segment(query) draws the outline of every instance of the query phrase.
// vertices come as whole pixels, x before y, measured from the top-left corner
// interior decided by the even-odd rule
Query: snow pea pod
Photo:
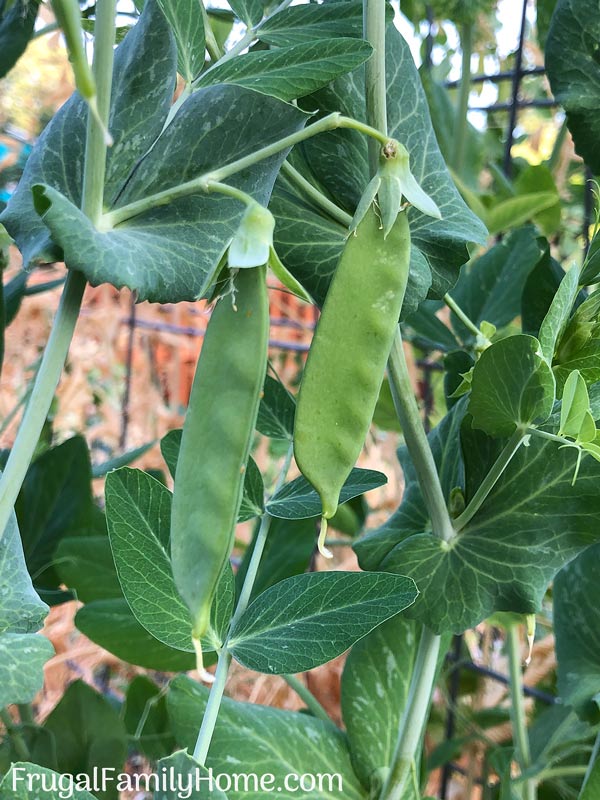
[[[400,213],[386,239],[378,216],[372,205],[346,243],[328,292],[309,353],[300,388],[294,429],[294,454],[299,468],[320,495],[323,509],[319,548],[324,555],[331,556],[323,546],[327,522],[336,512],[340,492],[363,447],[373,415],[399,318],[409,271],[410,235],[406,213]]]
[[[235,527],[243,489],[245,468],[248,458],[266,371],[269,330],[269,307],[264,266],[241,270],[235,278],[235,306],[231,294],[219,300],[210,318],[197,367],[184,424],[175,477],[171,521],[171,554],[174,578],[179,592],[190,609],[193,627],[192,636],[196,646],[208,627],[211,603],[219,577],[233,547]]]

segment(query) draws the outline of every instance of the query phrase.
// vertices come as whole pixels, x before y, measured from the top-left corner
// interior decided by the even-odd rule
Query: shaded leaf
[[[33,33],[39,5],[39,0],[0,0],[0,78],[4,77],[17,61],[25,50]]]
[[[586,162],[594,174],[600,173],[600,147],[596,133],[600,124],[600,64],[598,60],[598,50],[600,46],[600,18],[596,0],[559,0],[554,11],[546,43],[546,68],[552,91],[557,101],[564,106],[567,116],[567,123],[573,137],[576,151]]]
[[[113,556],[108,535],[101,536],[79,537],[67,537],[60,542],[56,551],[56,568],[60,581],[76,592],[77,599],[85,603],[97,600],[122,597],[122,592],[115,567]]]
[[[594,722],[600,721],[600,711],[597,699],[600,693],[600,639],[597,621],[600,614],[600,544],[595,544],[562,569],[555,579],[553,595],[554,613],[554,625],[558,666],[558,689],[565,703],[573,706],[581,717]]]
[[[295,400],[285,387],[279,380],[267,375],[265,379],[264,389],[259,408],[256,427],[259,432],[270,438],[292,441],[295,412]]]
[[[173,751],[175,743],[169,720],[166,703],[166,696],[155,683],[146,676],[138,675],[131,682],[127,688],[123,710],[123,721],[133,747],[150,759],[155,760],[167,756]]]
[[[54,790],[50,787],[47,791],[45,787],[60,786],[61,775],[36,763],[16,762],[5,776],[0,787],[0,800],[31,800],[32,796],[28,789],[28,780],[31,779],[34,792],[39,791],[44,787],[44,800],[61,800],[64,793],[61,789]],[[73,788],[70,797],[74,800],[96,800],[96,798],[87,791]]]
[[[266,20],[257,31],[258,38],[267,44],[283,47],[303,42],[310,43],[335,37],[346,37],[363,38],[363,12],[362,3],[355,0],[341,0],[333,4],[311,4],[289,7]]]
[[[125,599],[117,598],[106,600],[99,600],[88,603],[79,610],[75,618],[75,623],[78,629],[91,640],[125,662],[148,669],[171,672],[187,671],[196,667],[196,658],[194,654],[169,647],[154,637],[137,621]],[[210,654],[206,653],[204,661],[206,667],[209,663]]]
[[[92,776],[94,769],[112,768],[118,772],[122,772],[127,750],[127,741],[125,727],[118,713],[108,700],[82,681],[78,680],[70,684],[60,701],[47,718],[44,724],[45,729],[53,733],[57,747],[57,764],[59,772],[73,775],[84,774]],[[99,800],[117,800],[117,781],[109,782],[105,790],[97,793]]]
[[[514,196],[500,202],[493,206],[486,215],[485,221],[490,234],[496,234],[522,225],[546,210],[556,205],[557,199],[556,191],[543,191]]]
[[[3,708],[13,703],[24,704],[30,703],[43,686],[44,680],[43,666],[54,654],[54,649],[50,641],[44,636],[36,634],[14,633],[0,633],[0,703]]]
[[[180,750],[160,760],[156,768],[161,775],[161,770],[165,770],[169,775],[171,770],[174,776],[181,776],[181,786],[184,787],[185,793],[189,800],[227,800],[227,796],[216,787],[211,789],[208,781],[209,771],[192,758],[186,751]],[[155,794],[155,800],[180,800],[182,792],[177,790],[165,790],[159,789]],[[200,786],[198,790],[194,788],[188,796],[187,782],[191,780],[191,787]],[[207,778],[205,782],[197,784],[197,778]],[[176,787],[179,782],[176,777]]]

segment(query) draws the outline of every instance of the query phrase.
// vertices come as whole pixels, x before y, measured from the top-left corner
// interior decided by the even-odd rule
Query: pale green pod
[[[399,319],[408,277],[410,254],[410,234],[406,214],[401,212],[386,239],[375,209],[371,206],[353,234],[348,238],[329,289],[308,357],[300,389],[294,431],[294,453],[299,468],[321,496],[324,520],[330,519],[336,512],[341,489],[362,450],[373,415]],[[323,523],[320,542],[322,548],[326,527]]]
[[[231,553],[244,481],[244,474],[252,440],[266,371],[269,330],[269,309],[265,267],[240,270],[236,278],[236,305],[231,296],[225,296],[217,304],[210,319],[197,367],[183,430],[175,477],[171,521],[171,554],[174,577],[178,590],[191,611],[194,639],[199,640],[208,628],[212,600],[221,572]]]

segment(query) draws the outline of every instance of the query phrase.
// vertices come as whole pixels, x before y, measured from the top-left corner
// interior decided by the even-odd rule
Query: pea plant
[[[420,74],[384,0],[268,5],[259,0],[229,0],[230,11],[206,8],[196,0],[147,0],[123,37],[115,0],[101,0],[83,14],[75,0],[51,0],[69,52],[77,90],[45,128],[1,217],[3,267],[11,242],[18,246],[25,269],[64,260],[66,273],[61,301],[0,481],[0,614],[1,800],[63,797],[51,776],[76,775],[71,796],[83,800],[118,797],[119,784],[91,785],[96,769],[122,770],[128,747],[177,777],[215,773],[233,778],[225,787],[157,788],[154,797],[264,798],[266,790],[232,780],[242,774],[273,774],[274,797],[419,800],[434,791],[431,775],[476,740],[485,748],[485,773],[475,797],[517,800],[600,797],[600,638],[598,634],[600,527],[600,265],[600,223],[597,219],[586,256],[564,258],[553,215],[560,203],[548,168],[519,164],[517,177],[494,176],[488,192],[474,188],[472,161],[482,137],[467,121],[470,50],[475,23],[491,3],[446,4],[462,33],[464,77],[455,108],[425,71]],[[129,466],[140,450],[92,467],[84,438],[54,444],[47,421],[88,283],[130,289],[139,302],[172,303],[204,299],[213,303],[184,422],[160,441],[171,481]],[[547,73],[577,150],[592,173],[600,173],[598,138],[598,0],[558,0],[545,34]],[[31,707],[53,647],[40,629],[50,606],[75,598],[83,603],[75,618],[78,630],[128,663],[152,671],[129,682],[121,708],[83,682],[74,682],[44,722],[35,722]],[[510,699],[489,722],[470,720],[441,745],[439,709],[450,672],[445,658],[453,639],[485,622],[504,633]],[[357,525],[356,498],[386,482],[384,474],[356,467],[372,423],[389,395],[402,437],[403,496],[399,508],[379,527]],[[294,296],[322,310],[296,395],[283,385],[269,359],[269,269]],[[523,663],[536,634],[536,615],[553,622],[558,666],[550,709],[524,704]],[[283,676],[307,707],[298,713],[240,702],[224,696],[232,661],[254,672]],[[34,0],[0,2],[1,68],[6,73],[33,35],[37,4]],[[335,724],[299,676],[348,651],[340,687],[342,728]],[[436,426],[427,433],[406,359],[411,347],[435,360],[444,377],[437,387]],[[331,529],[349,533],[360,570],[326,569],[334,556]],[[336,775],[340,781],[307,788],[284,788],[286,774]],[[274,464],[264,475],[251,455],[258,434],[271,440]],[[3,299],[5,325],[15,316],[26,285],[23,279]],[[500,747],[486,730],[507,718],[513,738]],[[236,540],[237,524],[254,521],[250,545]],[[106,476],[103,503],[96,505],[90,480]],[[82,29],[93,42],[93,65],[88,64]]]

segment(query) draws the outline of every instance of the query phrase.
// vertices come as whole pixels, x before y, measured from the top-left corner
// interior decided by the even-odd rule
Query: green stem
[[[0,482],[0,539],[3,534],[37,445],[64,366],[78,317],[86,282],[82,272],[69,271],[61,299],[30,398]],[[106,154],[105,129],[108,123],[112,74],[116,0],[99,0],[97,8],[93,70],[97,91],[98,121],[88,112],[83,189],[82,209],[94,224],[98,223],[102,214]]]
[[[286,682],[304,702],[309,711],[317,718],[321,719],[327,722],[331,722],[331,719],[323,707],[304,683],[294,675],[281,675]]]
[[[203,0],[199,0],[200,4],[201,12],[203,18],[205,38],[205,45],[212,61],[217,63],[224,55],[219,46],[213,31],[207,11]]]
[[[547,162],[548,169],[552,172],[555,170],[558,165],[563,146],[568,132],[567,122],[565,117],[557,133],[551,154]]]
[[[389,138],[380,131],[359,121],[342,115],[338,111],[327,116],[304,128],[229,164],[188,181],[114,210],[104,215],[100,226],[102,230],[109,230],[131,218],[139,215],[159,206],[166,205],[180,198],[201,192],[207,192],[211,183],[224,181],[229,177],[320,133],[341,128],[351,128],[376,139],[385,145]]]
[[[485,477],[465,509],[454,521],[454,528],[456,532],[460,531],[474,516],[480,508],[499,479],[515,454],[523,442],[526,434],[519,428],[517,428]]]
[[[33,710],[30,703],[26,703],[24,704],[18,704],[18,708],[20,719],[22,724],[34,724],[34,719]]]
[[[0,710],[0,719],[3,723],[7,733],[10,737],[14,746],[16,755],[20,761],[27,762],[31,760],[31,755],[27,743],[23,737],[18,725],[16,725],[8,709],[4,708]]]
[[[243,37],[228,51],[217,61],[219,65],[225,63],[241,53],[252,44],[256,37],[257,33],[265,23],[290,5],[293,0],[283,0],[276,8],[259,23],[253,27],[249,27]],[[216,64],[203,73],[202,76],[203,78]]]
[[[473,26],[469,22],[463,26],[461,33],[462,65],[456,120],[453,135],[453,146],[451,162],[454,169],[460,174],[463,166],[465,150],[468,120],[467,119],[469,98],[471,85],[470,81],[471,75],[470,61],[471,63]]]
[[[265,513],[262,518],[242,588],[231,620],[227,637],[219,654],[215,680],[211,687],[207,704],[198,736],[193,756],[201,765],[205,764],[215,728],[232,658],[228,648],[229,637],[235,625],[248,606],[268,536],[272,520],[271,514]],[[273,491],[273,495],[280,489],[284,482],[293,456],[293,447],[290,445]]]
[[[435,678],[440,649],[441,638],[427,629],[423,628],[415,663],[408,697],[390,770],[380,796],[381,800],[405,800],[408,788],[414,768],[416,754],[421,742],[425,726]]]
[[[403,433],[424,497],[424,501],[430,515],[433,532],[446,543],[450,542],[456,534],[448,512],[434,459],[428,442],[414,394],[407,367],[400,329],[398,327],[394,340],[388,364],[388,371],[393,400]]]
[[[433,457],[422,422],[409,377],[400,330],[398,326],[388,364],[388,373],[395,406],[432,523],[434,533],[446,543],[455,536]],[[407,704],[400,724],[394,753],[389,772],[380,794],[380,800],[401,800],[405,798],[415,774],[414,767],[427,720],[442,638],[423,627],[416,661],[411,680]],[[365,94],[367,101],[367,122],[387,135],[385,65],[385,0],[364,0],[364,29],[374,52],[366,72]],[[372,147],[370,151],[371,175],[377,170],[379,153]]]
[[[387,103],[385,30],[386,24],[386,4],[381,0],[363,0],[363,30],[364,38],[372,45],[374,52],[365,64],[365,87],[367,118],[370,124],[382,131],[387,133]],[[371,174],[375,174],[378,168],[380,149],[375,140],[369,142],[369,158]]]
[[[352,216],[338,206],[328,198],[287,161],[282,164],[281,173],[292,183],[310,200],[318,207],[324,211],[333,219],[341,224],[344,228],[348,228],[352,222]]]
[[[511,714],[513,730],[513,737],[516,753],[516,758],[522,773],[531,765],[531,757],[524,703],[523,682],[521,660],[521,646],[519,632],[519,626],[513,625],[507,630],[511,702]],[[525,780],[523,787],[523,800],[536,800],[537,793],[535,780]]]
[[[479,328],[468,316],[461,308],[456,301],[452,298],[450,294],[446,294],[443,299],[448,308],[458,317],[465,327],[477,337],[481,337],[482,335]]]
[[[600,732],[598,732],[589,761],[586,767],[583,781],[580,790],[580,794],[582,794],[593,771],[597,759],[598,759],[600,752]]]
[[[527,428],[527,433],[550,441],[553,441],[563,446],[568,445],[572,443],[562,437],[540,429],[533,427]]]
[[[247,193],[235,187],[222,183],[214,181],[207,182],[207,192],[211,193],[212,192],[218,193],[232,198],[238,200],[246,205],[249,205],[255,202],[253,197]]]

